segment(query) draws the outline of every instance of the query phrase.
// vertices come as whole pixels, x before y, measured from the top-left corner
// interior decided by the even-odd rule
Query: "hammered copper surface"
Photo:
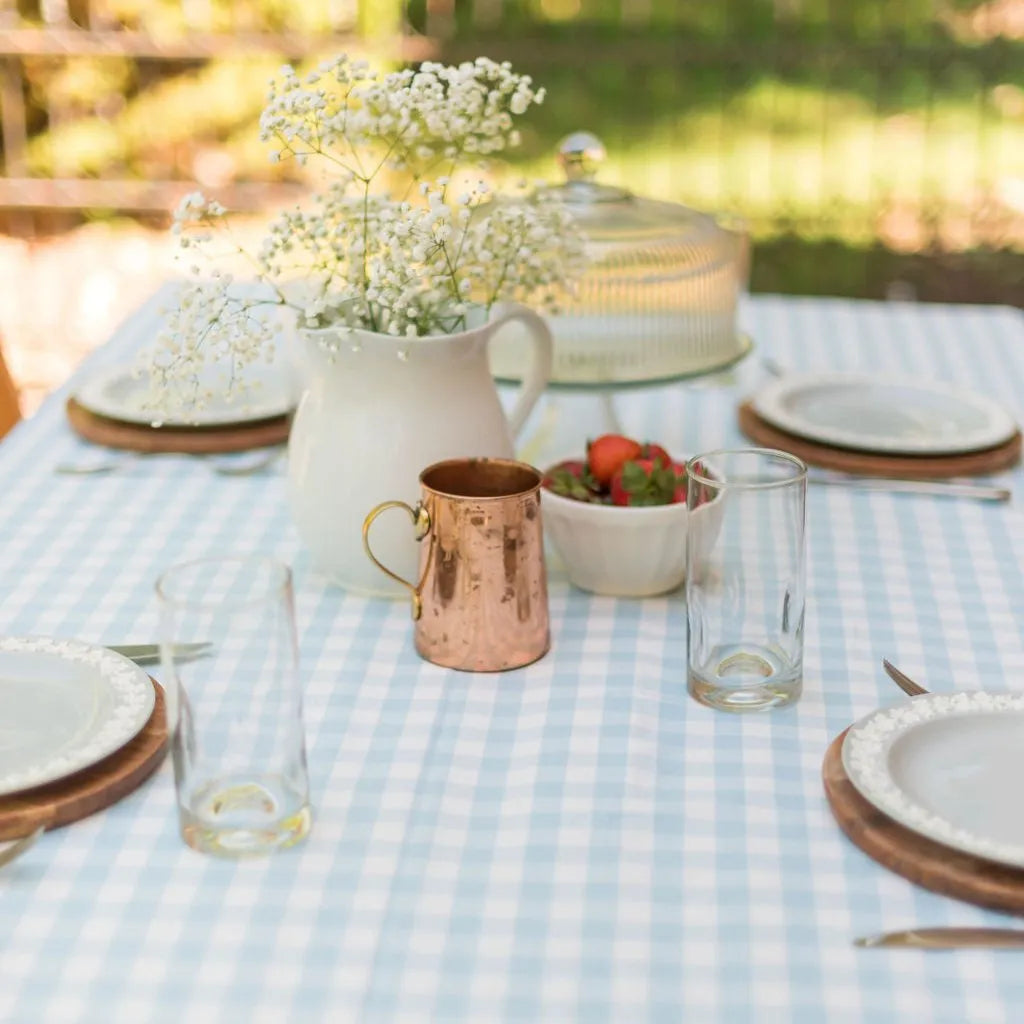
[[[540,505],[540,473],[525,464],[504,460],[464,459],[437,464],[422,473],[423,501],[432,527],[422,542],[420,565],[422,613],[415,626],[415,647],[424,658],[442,666],[471,671],[498,671],[522,666],[538,659],[549,649],[549,620]]]

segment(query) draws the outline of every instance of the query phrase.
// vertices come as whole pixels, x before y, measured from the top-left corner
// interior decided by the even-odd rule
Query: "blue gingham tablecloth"
[[[1024,521],[1018,507],[812,486],[809,495],[809,581],[804,696],[796,707],[747,718],[712,712],[685,697],[685,617],[681,595],[633,602],[573,591],[556,571],[551,585],[552,653],[532,667],[503,675],[466,676],[425,664],[413,652],[407,605],[349,596],[317,576],[288,521],[282,475],[224,478],[198,459],[143,459],[108,477],[55,476],[54,464],[85,457],[55,398],[0,446],[0,633],[74,636],[100,642],[151,640],[157,632],[153,579],[169,562],[210,555],[259,550],[294,564],[315,824],[306,845],[270,859],[235,864],[195,854],[179,840],[169,764],[136,793],[102,814],[45,836],[27,856],[0,872],[0,1022],[343,1021],[993,1022],[1024,1019],[1024,960],[1019,953],[857,951],[853,936],[912,925],[1013,923],[919,889],[878,866],[840,835],[824,800],[819,769],[828,742],[853,720],[900,697],[879,669],[884,655],[936,688],[1024,689]],[[943,379],[986,391],[1024,419],[1024,317],[1009,309],[756,297],[743,316],[762,353],[794,369],[845,369]],[[624,428],[689,453],[738,441],[734,404],[763,378],[756,355],[731,377],[622,395],[614,403]],[[530,429],[566,422],[585,430],[588,396],[551,396]],[[144,331],[136,318],[91,363],[123,356]],[[1024,497],[1021,470],[1003,477]]]

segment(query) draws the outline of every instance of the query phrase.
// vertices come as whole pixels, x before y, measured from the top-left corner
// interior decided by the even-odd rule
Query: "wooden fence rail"
[[[425,38],[401,34],[386,36],[379,29],[396,30],[395,19],[369,18],[365,8],[379,0],[360,0],[362,6],[340,11],[336,3],[326,9],[330,15],[320,32],[273,31],[247,28],[212,31],[208,26],[208,8],[183,0],[180,31],[160,35],[111,23],[104,13],[103,0],[83,0],[73,14],[67,0],[44,1],[39,11],[48,24],[31,24],[7,7],[0,14],[0,210],[106,209],[133,212],[168,210],[194,183],[187,180],[94,179],[30,174],[27,157],[31,134],[25,69],[27,61],[59,62],[116,59],[159,65],[166,69],[193,67],[212,60],[269,57],[296,61],[331,49],[363,50],[371,37],[375,48],[404,61],[424,60],[437,49]],[[253,209],[295,196],[301,189],[286,183],[232,183],[218,191],[225,202],[238,209]],[[43,115],[52,126],[65,120],[60,101],[45,98]]]

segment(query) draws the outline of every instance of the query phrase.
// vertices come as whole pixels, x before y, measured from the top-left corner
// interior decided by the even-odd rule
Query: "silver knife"
[[[161,653],[161,648],[159,644],[139,644],[135,645],[105,645],[111,650],[127,658],[140,665],[154,664],[160,661]],[[186,643],[170,645],[172,656],[177,660],[186,660],[201,657],[210,651],[212,644],[208,642],[200,643]]]
[[[846,478],[808,475],[809,484],[816,484],[874,491],[883,491],[953,497],[969,498],[982,501],[1005,502],[1012,500],[1012,491],[1007,488],[978,484],[958,483],[930,480],[915,480],[868,477]]]
[[[864,948],[909,948],[922,950],[977,949],[1024,949],[1024,929],[976,927],[927,927],[878,934],[855,939],[853,945]]]

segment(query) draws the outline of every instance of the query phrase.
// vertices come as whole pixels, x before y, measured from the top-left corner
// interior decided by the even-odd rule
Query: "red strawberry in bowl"
[[[641,444],[619,435],[606,435],[590,443],[586,463],[573,458],[556,464],[545,473],[542,512],[546,534],[572,583],[583,590],[622,597],[640,597],[666,593],[678,587],[685,579],[688,537],[693,510],[687,507],[688,474],[685,464],[675,461],[662,446],[653,443]],[[715,537],[721,513],[714,501],[718,491],[711,483],[702,483],[695,496],[713,505],[699,512],[701,519],[698,543],[705,544]]]
[[[688,495],[688,473],[686,464],[673,461],[671,464],[676,474],[676,486],[673,495],[672,502],[686,504]]]
[[[565,460],[550,468],[546,473],[541,485],[551,492],[570,499],[587,502],[602,502],[597,483],[591,475],[586,462],[579,460]]]
[[[640,457],[642,446],[634,440],[617,434],[607,434],[589,442],[587,449],[587,462],[590,472],[601,488],[608,488],[615,474],[625,462]]]
[[[626,462],[613,477],[610,491],[613,504],[623,506],[648,506],[669,504],[676,500],[676,495],[680,485],[680,478],[671,460],[666,464],[659,458],[643,458]],[[682,476],[683,498],[685,502],[685,470]]]
[[[665,448],[658,444],[650,442],[645,442],[641,447],[640,458],[658,461],[665,466],[672,466],[674,461]]]
[[[694,471],[700,479],[696,480],[696,493],[693,508],[697,508],[713,499],[717,493],[717,488],[705,482],[710,476],[709,472],[702,462],[698,460],[693,464]],[[686,474],[686,467],[684,465],[684,499],[685,501],[686,486],[685,482]]]

